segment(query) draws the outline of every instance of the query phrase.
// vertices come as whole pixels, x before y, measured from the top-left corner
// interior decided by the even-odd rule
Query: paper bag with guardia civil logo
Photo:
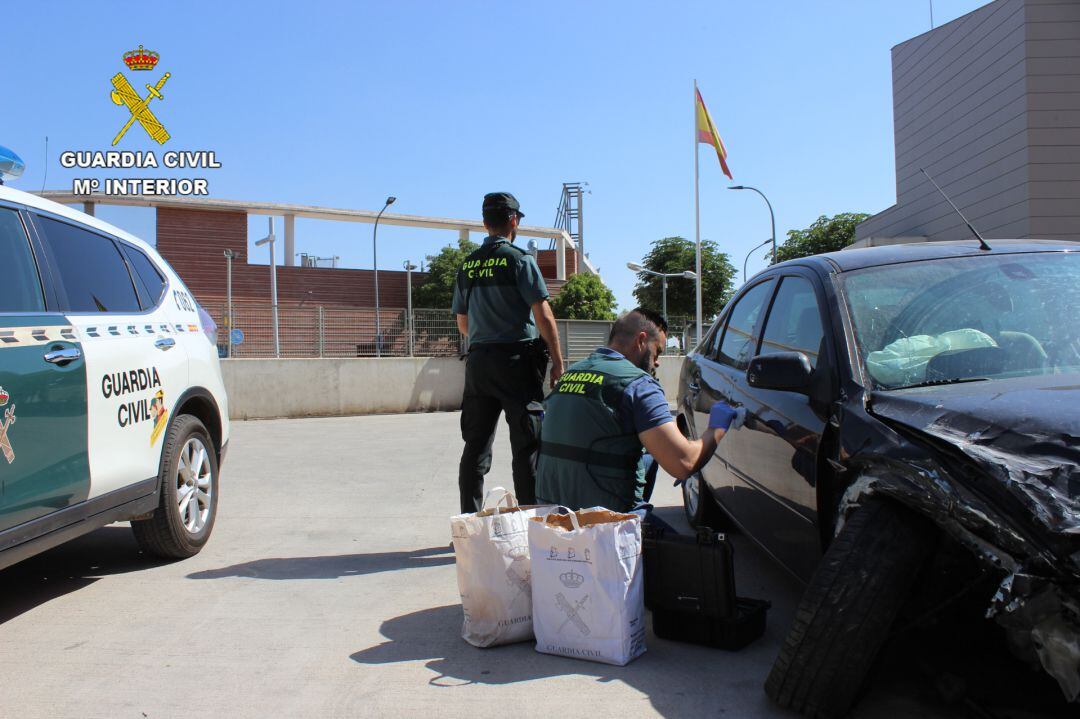
[[[564,515],[552,514],[528,522],[529,543],[532,560],[533,622],[537,651],[623,666],[646,651],[640,520],[636,515],[622,514],[598,507]]]
[[[474,646],[485,647],[530,640],[533,636],[531,591],[527,523],[530,518],[543,516],[555,508],[550,506],[518,506],[513,493],[500,487],[490,491],[485,499],[485,509],[477,513],[457,515],[451,518],[451,529],[456,559],[458,583],[464,614],[462,637]],[[493,496],[497,497],[494,506],[488,507],[488,502]]]

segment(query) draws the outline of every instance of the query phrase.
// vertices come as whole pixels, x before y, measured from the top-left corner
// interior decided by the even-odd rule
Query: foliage
[[[424,283],[413,291],[413,306],[419,308],[447,309],[451,307],[457,274],[468,255],[478,249],[479,245],[467,239],[459,238],[457,247],[450,245],[443,247],[438,254],[427,256],[428,263],[428,275]]]
[[[822,214],[809,228],[802,230],[790,230],[787,234],[788,238],[778,247],[774,263],[842,249],[854,241],[856,225],[869,217],[867,213],[842,213],[830,218]]]
[[[561,319],[612,320],[616,318],[616,299],[614,294],[597,275],[581,273],[572,275],[555,298],[550,302],[555,317]]]
[[[720,252],[716,243],[706,240],[702,242],[702,293],[703,317],[708,318],[716,315],[730,298],[733,292],[733,284],[736,272],[727,254]],[[676,236],[663,238],[653,242],[650,250],[641,263],[644,268],[657,272],[669,274],[695,270],[697,249],[692,241]],[[669,316],[677,315],[696,316],[696,280],[670,276],[667,281],[667,300]],[[662,312],[662,278],[639,271],[634,295],[639,306]]]

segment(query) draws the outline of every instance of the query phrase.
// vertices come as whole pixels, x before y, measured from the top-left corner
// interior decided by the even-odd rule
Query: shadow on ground
[[[332,579],[384,572],[446,565],[454,563],[453,551],[446,546],[415,550],[378,553],[279,558],[264,558],[217,569],[200,571],[187,575],[191,579],[217,579],[229,577],[243,577],[274,580],[313,579]]]
[[[0,625],[47,602],[88,586],[105,576],[143,570],[166,563],[141,552],[128,526],[109,526],[83,536],[0,571],[0,586],[5,588],[0,594]]]

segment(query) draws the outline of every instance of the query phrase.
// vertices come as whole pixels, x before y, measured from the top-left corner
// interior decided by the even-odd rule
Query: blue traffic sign
[[[231,329],[230,337],[233,345],[239,345],[243,343],[244,339],[244,334],[242,330],[238,328]]]

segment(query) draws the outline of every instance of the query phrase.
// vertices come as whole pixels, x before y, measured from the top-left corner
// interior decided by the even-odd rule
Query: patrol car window
[[[4,275],[0,285],[0,312],[43,312],[45,308],[41,285],[36,266],[22,222],[14,210],[0,209],[0,257],[4,258]]]
[[[720,362],[738,369],[744,369],[748,364],[754,350],[753,331],[774,286],[774,281],[770,279],[751,288],[739,299],[730,312],[728,322],[721,343],[717,359]]]
[[[117,246],[112,240],[69,224],[43,217],[39,219],[67,294],[69,312],[140,312],[140,305],[130,274]]]
[[[156,305],[160,300],[165,290],[165,279],[152,261],[141,251],[130,245],[120,244],[134,270],[136,277],[150,302],[144,309],[148,309]]]
[[[801,352],[807,356],[812,366],[816,366],[824,335],[816,296],[811,282],[803,277],[790,276],[783,279],[765,324],[759,354],[770,354],[784,352]]]

